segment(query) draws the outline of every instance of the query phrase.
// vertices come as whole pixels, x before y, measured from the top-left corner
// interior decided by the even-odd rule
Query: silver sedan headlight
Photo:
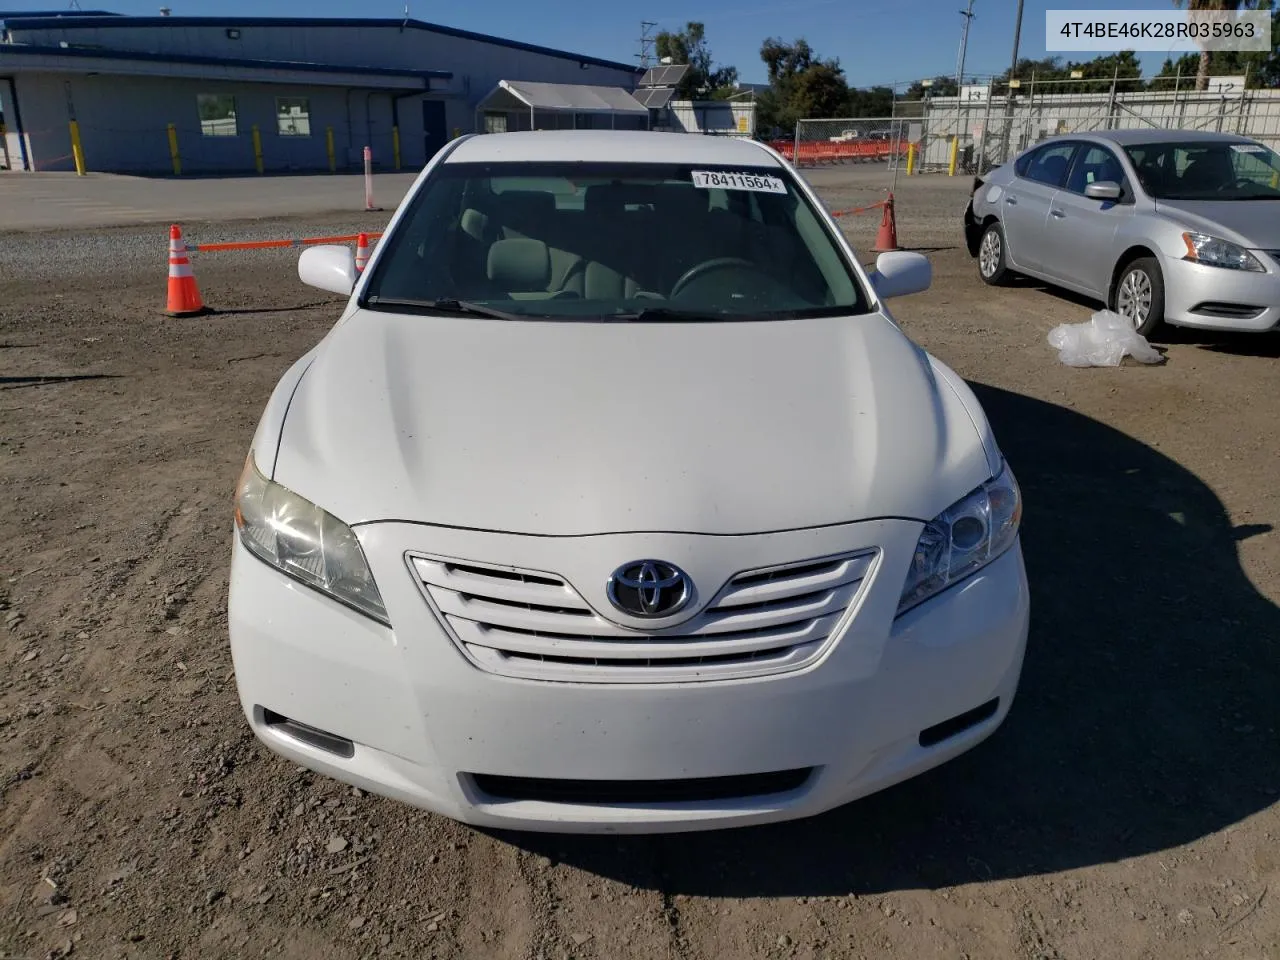
[[[1022,510],[1021,492],[1007,462],[997,475],[948,508],[927,524],[919,537],[898,607],[900,614],[975,573],[1002,555],[1015,541],[1020,525]]]
[[[1255,272],[1264,272],[1263,264],[1246,249],[1234,243],[1208,235],[1194,232],[1183,232],[1182,237],[1187,248],[1187,255],[1182,259],[1211,266]]]
[[[390,625],[386,610],[359,542],[350,527],[314,504],[261,474],[250,452],[237,487],[234,513],[236,526],[244,546],[257,557],[294,579],[386,625]]]

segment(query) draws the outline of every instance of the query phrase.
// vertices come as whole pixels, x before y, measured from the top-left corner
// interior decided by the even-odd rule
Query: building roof
[[[781,167],[774,154],[759,143],[742,138],[718,136],[693,136],[684,133],[644,131],[573,130],[544,130],[471,135],[460,142],[444,162],[589,162],[702,164],[742,168]]]
[[[162,16],[154,17],[124,16],[96,12],[57,17],[57,27],[73,29],[111,28],[253,27],[304,27],[412,29],[570,60],[584,64],[640,73],[638,66],[578,54],[566,51],[413,19],[361,18],[193,17]],[[0,16],[9,30],[38,30],[51,28],[50,13],[33,14],[10,14]]]
[[[0,10],[0,22],[12,19],[51,18],[60,18],[68,16],[89,17],[121,16],[107,11],[74,11],[66,9],[53,11],[6,11]]]
[[[48,70],[60,65],[76,71],[90,69],[105,73],[148,73],[154,72],[111,68],[115,66],[150,64],[187,65],[204,68],[211,67],[238,72],[237,78],[252,79],[252,72],[268,72],[274,76],[259,79],[279,79],[278,74],[284,73],[308,76],[358,77],[379,78],[390,82],[376,85],[404,87],[410,89],[428,89],[430,79],[451,79],[453,74],[446,71],[428,71],[367,66],[346,66],[308,62],[130,51],[96,48],[9,43],[0,45],[0,66],[11,56],[26,57],[41,60],[37,68]],[[197,74],[206,79],[230,79],[203,72]],[[71,63],[59,63],[65,59]]]
[[[551,112],[596,113],[604,114],[647,116],[647,108],[640,103],[626,90],[619,87],[502,80],[478,105],[480,110],[529,109]]]

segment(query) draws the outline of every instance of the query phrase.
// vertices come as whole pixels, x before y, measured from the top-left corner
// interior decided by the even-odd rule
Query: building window
[[[202,135],[208,136],[236,136],[238,132],[236,121],[235,98],[229,95],[213,94],[198,94],[197,103]]]
[[[278,97],[276,101],[276,109],[278,128],[278,134],[282,136],[310,136],[309,98],[287,97]]]
[[[506,114],[498,113],[486,113],[484,116],[484,129],[485,133],[503,133],[508,132],[508,119]]]

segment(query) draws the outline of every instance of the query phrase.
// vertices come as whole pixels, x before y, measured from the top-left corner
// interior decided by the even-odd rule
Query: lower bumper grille
[[[591,683],[663,683],[742,678],[795,669],[815,660],[839,629],[868,579],[878,552],[866,550],[741,572],[731,577],[694,617],[673,627],[653,629],[630,628],[606,619],[566,580],[558,575],[437,557],[415,556],[410,561],[432,609],[459,646],[479,668],[509,677]]]
[[[783,794],[802,787],[812,774],[813,767],[757,774],[704,778],[660,780],[570,780],[482,775],[471,775],[475,786],[490,798],[508,801],[532,801],[572,804],[655,804],[723,801]]]
[[[1190,312],[1210,316],[1231,319],[1252,319],[1261,315],[1266,308],[1262,306],[1235,303],[1206,301],[1199,303],[1192,308]]]

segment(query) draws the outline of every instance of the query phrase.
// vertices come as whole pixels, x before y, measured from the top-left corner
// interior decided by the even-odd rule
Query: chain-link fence
[[[797,125],[793,144],[776,146],[803,167],[852,162],[883,162],[886,170],[963,175],[983,174],[1049,135],[1112,129],[1188,129],[1244,134],[1280,149],[1280,90],[1247,89],[1246,78],[1215,77],[1208,90],[1196,91],[1192,79],[1173,77],[1144,81],[1117,77],[1042,81],[988,82],[963,86],[958,96],[896,102],[894,117],[802,120]]]
[[[803,120],[798,122],[794,138],[774,145],[798,166],[811,167],[847,164],[872,164],[891,171],[906,155],[905,121],[899,118],[878,118]]]

